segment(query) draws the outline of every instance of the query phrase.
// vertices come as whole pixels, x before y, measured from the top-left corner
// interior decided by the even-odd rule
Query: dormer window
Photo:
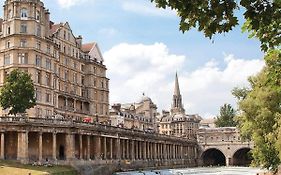
[[[28,12],[26,8],[22,8],[20,11],[20,15],[21,19],[27,19],[28,15]]]

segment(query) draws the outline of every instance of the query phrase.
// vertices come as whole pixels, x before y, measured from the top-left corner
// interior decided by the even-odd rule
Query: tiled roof
[[[51,27],[51,32],[52,34],[55,33],[62,24],[63,23],[58,23],[60,24],[53,24]]]
[[[93,48],[96,43],[94,41],[93,43],[89,43],[85,44],[82,45],[82,51],[85,52],[90,52],[92,48]]]

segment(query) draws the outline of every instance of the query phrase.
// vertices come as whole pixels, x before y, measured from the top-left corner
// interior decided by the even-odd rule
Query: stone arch
[[[232,157],[232,165],[235,166],[249,166],[252,160],[252,158],[250,154],[251,148],[247,147],[242,147],[244,148],[240,148],[235,151]]]
[[[201,155],[201,161],[202,159],[203,166],[226,166],[226,157],[222,151],[216,148],[208,148],[210,149],[206,149]]]

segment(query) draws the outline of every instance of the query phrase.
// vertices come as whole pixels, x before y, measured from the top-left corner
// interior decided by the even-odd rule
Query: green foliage
[[[235,87],[232,91],[232,95],[235,97],[239,100],[245,99],[249,91],[247,88],[241,88]]]
[[[232,106],[229,104],[224,104],[224,105],[220,107],[220,112],[219,116],[217,116],[215,123],[217,127],[234,127],[238,124],[237,123],[234,119],[236,115],[236,113]]]
[[[257,37],[260,41],[262,50],[266,51],[270,48],[276,48],[280,47],[281,37],[281,0],[241,0],[239,5],[239,1],[231,0],[205,0],[201,1],[195,0],[152,0],[150,1],[155,2],[157,7],[162,8],[170,8],[176,10],[180,19],[180,30],[183,32],[190,30],[192,28],[196,28],[204,33],[206,37],[211,38],[214,34],[228,32],[238,25],[238,18],[234,12],[244,7],[245,11],[244,16],[246,20],[242,30],[250,32],[250,37]]]
[[[238,98],[238,101],[240,113],[237,118],[239,125],[240,131],[243,137],[254,141],[255,147],[252,151],[253,157],[254,159],[253,164],[258,165],[271,170],[275,171],[281,162],[281,148],[280,144],[281,140],[281,129],[280,125],[281,121],[281,73],[280,69],[281,57],[281,50],[275,50],[269,52],[265,58],[266,63],[266,67],[257,75],[249,78],[251,88],[245,92],[244,98]]]
[[[17,69],[14,70],[10,72],[10,73],[5,80],[5,82],[3,86],[0,91],[0,103],[3,109],[10,109],[9,114],[11,114],[15,115],[19,113],[25,113],[26,109],[29,109],[35,106],[36,99],[35,99],[33,82],[30,75]]]

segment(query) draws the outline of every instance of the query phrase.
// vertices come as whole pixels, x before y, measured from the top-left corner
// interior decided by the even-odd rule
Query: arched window
[[[22,8],[20,11],[20,17],[23,18],[27,18],[28,16],[28,12],[26,8]]]

